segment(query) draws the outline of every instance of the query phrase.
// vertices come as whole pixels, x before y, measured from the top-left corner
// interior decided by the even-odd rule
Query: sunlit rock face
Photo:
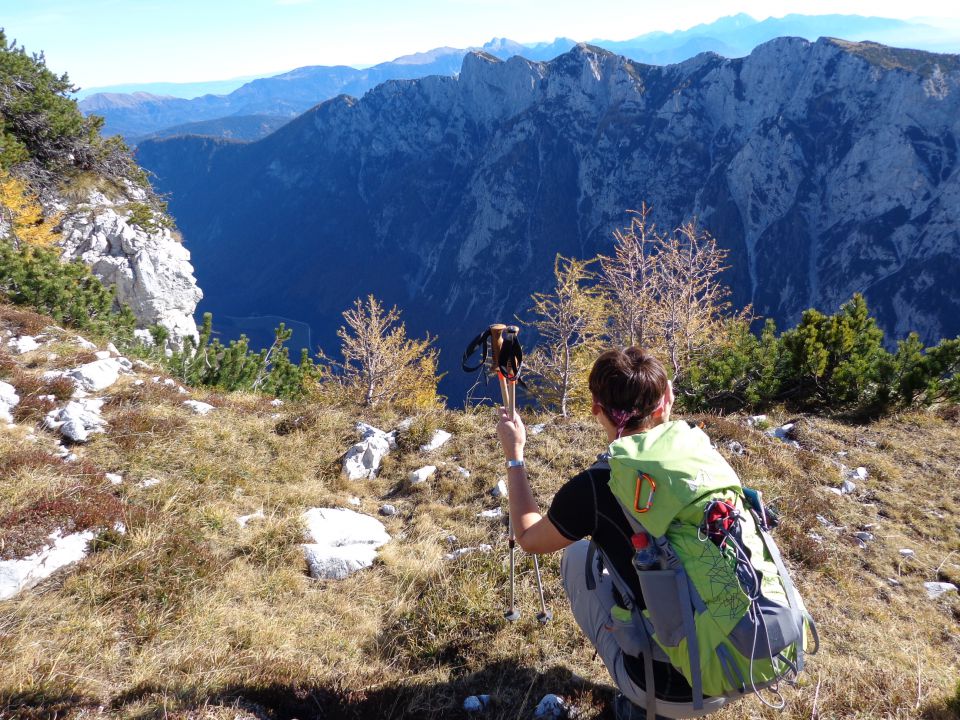
[[[141,329],[159,325],[168,330],[170,347],[182,347],[186,337],[197,337],[197,327],[193,316],[202,294],[194,276],[189,252],[160,221],[160,217],[147,229],[131,221],[131,206],[144,201],[143,191],[131,186],[121,199],[110,198],[99,192],[91,192],[84,202],[64,207],[60,242],[67,260],[80,260],[89,266],[94,274],[107,286],[116,286],[117,299],[131,308]]]
[[[192,251],[197,275],[210,300],[204,307],[231,317],[271,313],[310,322],[314,341],[333,346],[341,311],[367,292],[403,307],[409,328],[439,336],[442,370],[453,371],[465,344],[480,326],[512,318],[529,306],[529,294],[550,286],[555,254],[583,257],[610,250],[612,230],[629,222],[625,211],[647,201],[662,229],[695,217],[730,251],[728,278],[737,304],[753,303],[755,312],[792,325],[807,306],[832,311],[855,291],[865,292],[883,327],[896,336],[915,329],[927,340],[960,333],[960,287],[952,276],[960,251],[960,183],[956,169],[960,114],[960,58],[873,45],[782,38],[761,46],[741,60],[704,54],[675,66],[646,66],[583,44],[547,64],[516,57],[504,62],[480,52],[465,56],[459,76],[387,82],[358,99],[342,96],[318,106],[260,142],[236,145],[189,137],[142,144],[137,159],[156,175]]]

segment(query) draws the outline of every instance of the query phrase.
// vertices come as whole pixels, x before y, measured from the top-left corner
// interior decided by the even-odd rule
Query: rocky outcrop
[[[62,223],[61,243],[65,259],[78,259],[85,263],[104,284],[116,286],[118,300],[131,308],[140,327],[163,326],[169,333],[169,346],[180,347],[186,337],[197,337],[197,328],[192,314],[203,295],[194,278],[189,252],[163,224],[160,216],[156,215],[151,228],[145,229],[133,221],[133,210],[148,207],[142,190],[130,187],[128,195],[120,200],[112,200],[100,192],[91,192],[86,201],[66,209]]]

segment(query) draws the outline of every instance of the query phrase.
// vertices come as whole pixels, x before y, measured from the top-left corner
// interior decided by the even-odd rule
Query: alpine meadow
[[[55,23],[77,11],[56,1],[42,18],[49,47],[23,47],[12,22],[0,32],[0,720],[298,720],[714,717],[718,720],[949,720],[960,716],[960,239],[960,45],[927,21],[839,15],[737,16],[626,40],[516,42],[500,36],[481,47],[441,47],[364,67],[319,64],[229,81],[198,67],[191,83],[169,78],[82,91],[42,53],[70,56]],[[149,10],[90,1],[105,47],[113,29]],[[232,8],[220,31],[237,42],[260,15],[253,6]],[[321,12],[311,3],[273,3],[271,24],[282,14]],[[326,10],[346,37],[354,9]],[[140,24],[144,59],[158,29]],[[187,22],[178,0],[161,11]]]

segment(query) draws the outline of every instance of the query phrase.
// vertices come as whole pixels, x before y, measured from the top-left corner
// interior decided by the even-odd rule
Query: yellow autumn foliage
[[[34,246],[52,246],[56,241],[58,217],[45,218],[42,208],[36,195],[25,181],[5,171],[0,171],[0,218],[2,224],[9,225],[9,232],[18,244]]]

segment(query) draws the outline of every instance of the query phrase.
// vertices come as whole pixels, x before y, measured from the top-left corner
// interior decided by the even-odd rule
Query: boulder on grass
[[[340,580],[360,570],[371,566],[376,558],[378,548],[390,541],[390,536],[381,522],[373,517],[344,508],[313,508],[304,513],[303,518],[306,524],[308,542],[302,545],[312,578]]]

